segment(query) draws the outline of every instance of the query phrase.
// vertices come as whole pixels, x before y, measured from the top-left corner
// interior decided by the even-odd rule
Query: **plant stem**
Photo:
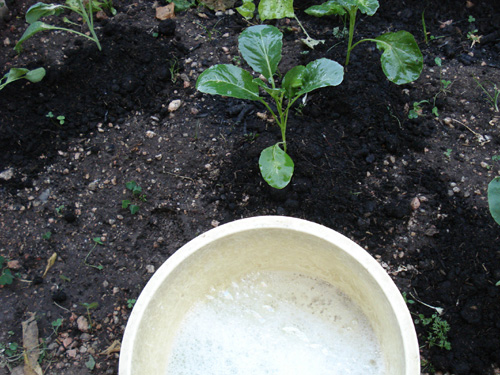
[[[300,21],[297,17],[298,16],[294,16],[295,19],[298,23],[300,27],[305,34],[307,38],[308,39],[312,39],[307,32],[303,26]]]
[[[345,65],[347,66],[349,64],[350,54],[351,50],[358,44],[356,44],[352,46],[353,37],[354,33],[354,28],[356,19],[357,7],[355,7],[351,9],[348,9],[349,17],[349,32],[348,47],[347,52],[346,61]]]

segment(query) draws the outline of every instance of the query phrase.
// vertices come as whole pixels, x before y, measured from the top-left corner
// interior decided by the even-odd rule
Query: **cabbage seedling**
[[[26,79],[31,82],[36,83],[41,81],[45,77],[46,72],[44,68],[39,68],[31,70],[24,68],[11,68],[8,73],[5,74],[0,80],[0,91],[8,84],[17,80]]]
[[[406,31],[391,32],[383,34],[374,39],[369,38],[360,40],[353,45],[353,39],[356,17],[358,10],[362,13],[370,16],[374,15],[379,7],[379,0],[330,0],[322,4],[308,8],[305,12],[310,15],[318,17],[333,15],[347,16],[349,19],[349,35],[347,52],[345,65],[349,65],[350,53],[360,43],[369,41],[375,42],[378,49],[383,51],[381,61],[383,72],[390,81],[399,85],[408,83],[416,80],[420,76],[423,66],[423,56],[412,34]]]
[[[99,50],[101,50],[101,46],[94,29],[93,14],[94,12],[102,10],[101,3],[95,0],[82,1],[84,0],[66,0],[66,5],[54,4],[47,4],[39,2],[30,7],[25,15],[26,21],[30,25],[26,30],[14,48],[18,53],[21,51],[22,43],[38,32],[49,30],[60,30],[76,34],[91,40],[95,42]],[[50,25],[38,20],[42,17],[61,14],[64,10],[69,10],[78,14],[87,25],[90,32],[91,36],[72,29]],[[74,24],[65,17],[63,22]]]
[[[259,78],[255,78],[247,71],[239,67],[228,64],[219,64],[206,69],[197,80],[196,87],[199,91],[210,94],[257,101],[261,102],[268,110],[280,128],[282,140],[274,145],[264,149],[261,153],[259,160],[259,167],[264,180],[271,186],[278,189],[283,189],[290,182],[294,169],[294,163],[287,153],[286,130],[289,112],[293,104],[303,95],[319,88],[339,85],[343,79],[343,67],[335,61],[323,58],[311,62],[306,66],[299,65],[291,69],[285,74],[279,88],[275,79],[275,75],[281,58],[282,46],[282,34],[276,27],[267,25],[250,26],[239,35],[239,49],[243,58],[254,71],[260,73],[268,83]],[[276,111],[260,96],[259,89],[260,87],[275,101]]]

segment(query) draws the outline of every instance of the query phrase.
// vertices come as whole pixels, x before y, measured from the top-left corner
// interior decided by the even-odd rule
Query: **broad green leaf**
[[[285,89],[283,88],[274,88],[274,89],[267,86],[264,81],[263,81],[259,78],[254,78],[253,81],[254,82],[259,86],[263,88],[271,97],[275,98],[275,99],[279,97],[280,94],[285,92]]]
[[[31,82],[36,83],[41,81],[45,76],[46,72],[44,68],[42,67],[40,68],[34,69],[26,73],[26,77],[25,78]]]
[[[50,25],[40,21],[39,21],[32,23],[25,31],[21,38],[17,43],[14,49],[19,53],[21,50],[22,43],[31,37],[35,34],[42,31],[59,29],[57,27]]]
[[[332,15],[339,15],[341,16],[347,13],[345,10],[336,0],[330,0],[320,5],[315,5],[310,7],[305,10],[305,14],[306,13],[312,16],[319,17],[327,16]]]
[[[255,5],[253,1],[254,0],[243,0],[243,4],[235,9],[246,19],[249,20],[253,18],[256,6]]]
[[[276,27],[267,25],[258,25],[247,28],[240,34],[239,41],[239,49],[242,56],[254,71],[262,74],[269,81],[274,74],[281,59],[282,45],[282,39],[283,35]]]
[[[11,68],[8,73],[3,77],[7,79],[6,80],[5,85],[9,83],[22,78],[25,74],[29,72],[29,70],[25,68]]]
[[[268,19],[274,19],[291,18],[295,17],[293,6],[293,0],[261,0],[258,7],[258,11],[262,22]]]
[[[285,75],[282,82],[282,87],[285,89],[287,98],[293,98],[298,91],[299,91],[302,86],[303,82],[303,73],[306,67],[301,65],[298,65],[289,70]]]
[[[323,58],[311,62],[307,65],[302,73],[302,86],[300,91],[295,96],[299,96],[319,88],[330,86],[337,86],[342,82],[344,74],[344,69],[340,64],[332,60]]]
[[[500,225],[500,177],[496,177],[488,184],[488,199],[489,209],[492,216],[496,223]]]
[[[13,277],[11,271],[8,269],[4,269],[0,275],[0,285],[5,285],[12,284],[13,280]]]
[[[405,31],[399,31],[394,33],[386,33],[376,38],[376,44],[378,49],[383,51],[381,58],[381,63],[383,71],[386,76],[390,81],[399,85],[408,83],[416,80],[420,76],[423,66],[423,56],[412,34]]]
[[[262,150],[259,160],[259,166],[262,176],[267,183],[274,188],[279,189],[286,187],[289,183],[293,174],[294,168],[294,164],[292,160],[286,152],[282,150],[279,143]]]
[[[31,24],[39,20],[41,17],[53,15],[58,15],[64,11],[64,6],[57,4],[47,4],[39,2],[29,8],[26,14],[26,22]]]
[[[219,64],[206,69],[199,77],[196,83],[196,89],[207,94],[227,96],[241,99],[258,100],[259,98],[259,92],[258,85],[253,80],[253,78],[250,73],[236,66],[227,64]]]
[[[132,215],[136,214],[139,210],[139,206],[138,205],[134,205],[132,203],[129,207],[130,211]]]
[[[351,9],[355,8],[359,9],[361,13],[371,16],[375,14],[379,7],[379,3],[378,0],[337,0],[338,3],[347,9]]]

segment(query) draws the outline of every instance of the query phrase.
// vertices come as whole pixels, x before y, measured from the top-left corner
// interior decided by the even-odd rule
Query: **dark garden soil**
[[[419,302],[444,309],[440,319],[449,323],[450,350],[432,344],[432,325],[417,324],[424,372],[459,374],[494,374],[500,363],[500,286],[500,228],[489,215],[486,192],[489,181],[500,172],[500,118],[473,77],[493,93],[491,82],[500,84],[500,2],[487,0],[453,1],[382,0],[375,17],[359,16],[355,38],[374,37],[386,31],[408,30],[415,35],[424,55],[424,71],[416,83],[400,86],[388,82],[379,66],[380,53],[371,42],[355,48],[341,86],[317,90],[309,95],[305,106],[297,105],[289,119],[288,150],[296,165],[291,185],[281,191],[269,188],[259,175],[259,152],[279,139],[278,127],[265,119],[265,108],[255,103],[201,94],[194,87],[199,73],[215,63],[242,63],[237,50],[237,36],[248,25],[233,9],[217,13],[200,6],[167,21],[156,20],[154,1],[115,1],[117,16],[95,21],[103,52],[92,42],[60,32],[38,34],[24,44],[24,51],[18,56],[12,48],[25,30],[24,13],[35,1],[10,0],[10,11],[0,25],[0,75],[12,67],[45,67],[48,73],[41,83],[13,82],[0,93],[0,252],[15,275],[12,285],[0,286],[0,344],[20,343],[18,350],[0,352],[0,375],[21,363],[22,323],[34,312],[43,344],[42,368],[46,374],[117,374],[118,352],[103,352],[121,338],[133,303],[155,270],[184,243],[213,227],[240,218],[261,215],[285,215],[303,218],[335,229],[361,245],[381,263],[399,287],[414,303],[409,305],[411,313],[429,318],[437,311]],[[332,35],[332,27],[342,25],[336,17],[314,18],[303,13],[308,6],[321,2],[296,1],[296,14],[313,37],[327,41],[311,52],[300,44],[301,33],[295,20],[270,21],[284,31],[284,54],[280,71],[326,56],[343,64],[347,42]],[[124,185],[133,180],[142,187],[146,200],[134,198]],[[407,118],[413,103],[425,100],[419,118]],[[120,206],[126,198],[140,207],[135,215]],[[433,36],[426,45],[422,30],[422,11],[428,33]],[[52,253],[57,253],[56,263],[43,275]],[[446,92],[440,91],[442,79],[452,81]],[[169,112],[169,104],[180,99],[181,107]],[[64,124],[45,115],[65,116]],[[478,43],[468,38],[468,32],[481,37]],[[435,64],[435,57],[443,59],[441,68]],[[87,312],[85,304],[99,303]],[[439,116],[432,114],[434,99]],[[51,324],[63,318],[57,330]]]

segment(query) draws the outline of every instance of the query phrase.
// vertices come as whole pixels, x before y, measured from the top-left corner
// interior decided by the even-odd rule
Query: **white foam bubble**
[[[223,289],[212,289],[206,300],[199,303],[187,314],[176,337],[169,358],[166,374],[171,375],[370,375],[383,375],[384,368],[379,345],[367,319],[357,306],[333,286],[321,280],[294,273],[273,271],[250,274]]]

